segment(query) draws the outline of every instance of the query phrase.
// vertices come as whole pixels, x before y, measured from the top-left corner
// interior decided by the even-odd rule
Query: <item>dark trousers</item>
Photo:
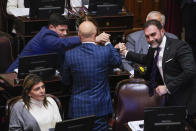
[[[98,117],[95,118],[94,123],[93,131],[108,131],[108,125],[109,117],[107,114],[106,116],[102,116]]]

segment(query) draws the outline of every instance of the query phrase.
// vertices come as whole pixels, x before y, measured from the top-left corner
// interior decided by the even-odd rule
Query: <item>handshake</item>
[[[116,47],[114,48],[119,49],[121,55],[124,56],[126,55],[128,51],[127,50],[125,44],[126,43],[120,43],[120,42],[114,46]]]

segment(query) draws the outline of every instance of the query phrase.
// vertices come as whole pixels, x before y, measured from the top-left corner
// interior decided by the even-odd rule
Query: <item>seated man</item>
[[[81,44],[80,39],[79,37],[65,37],[67,34],[68,26],[67,26],[69,21],[63,16],[59,14],[52,14],[49,19],[49,24],[48,28],[47,26],[42,27],[42,28],[39,33],[36,34],[32,40],[30,40],[24,48],[23,50],[16,60],[10,66],[7,71],[8,72],[13,72],[18,66],[19,57],[23,56],[27,56],[40,54],[53,53],[58,53],[60,57],[60,64],[62,63],[63,65],[63,59],[65,50]],[[99,42],[104,41],[105,38],[109,38],[109,34],[103,33],[99,35],[96,40]]]
[[[128,51],[132,51],[136,53],[147,54],[149,46],[149,45],[146,40],[145,35],[143,30],[142,30],[140,31],[139,31],[132,33],[127,36],[128,41],[125,46],[126,46],[126,47]],[[151,11],[147,16],[146,21],[148,21],[154,19],[160,21],[164,28],[165,22],[165,16],[159,12],[157,11]],[[123,56],[122,60],[123,64],[123,68],[131,73],[131,75],[134,75],[134,69],[132,65],[134,63],[131,61],[127,61]],[[166,32],[166,36],[172,38],[176,39],[178,38],[174,35],[170,33]]]
[[[110,68],[117,67],[121,65],[121,58],[119,52],[113,47],[108,38],[108,42],[107,42],[102,46],[95,43],[96,36],[97,30],[96,26],[90,21],[85,21],[80,24],[78,34],[81,39],[82,43],[81,45],[73,49],[66,52],[65,55],[65,60],[64,64],[62,81],[67,87],[72,86],[72,91],[70,99],[69,106],[68,117],[73,118],[92,115],[96,115],[94,123],[93,131],[108,131],[108,115],[113,111],[112,107],[112,103],[110,94],[110,90],[108,78],[108,73]]]

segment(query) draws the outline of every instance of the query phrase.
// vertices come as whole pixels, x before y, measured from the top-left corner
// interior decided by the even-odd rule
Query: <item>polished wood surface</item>
[[[147,14],[151,11],[155,10],[158,11],[162,11],[160,12],[164,13],[165,1],[163,0],[125,0],[124,8],[128,11],[133,13],[134,14],[134,18],[133,27],[142,27],[145,22]]]

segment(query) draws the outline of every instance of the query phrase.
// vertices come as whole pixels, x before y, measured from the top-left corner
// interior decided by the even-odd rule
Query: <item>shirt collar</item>
[[[166,44],[166,36],[164,35],[163,39],[159,47],[160,49],[164,49]]]
[[[82,42],[82,45],[84,43],[88,43],[96,45],[98,45],[94,42]]]
[[[31,103],[41,107],[43,105],[43,101],[39,101],[31,97],[30,100]]]

